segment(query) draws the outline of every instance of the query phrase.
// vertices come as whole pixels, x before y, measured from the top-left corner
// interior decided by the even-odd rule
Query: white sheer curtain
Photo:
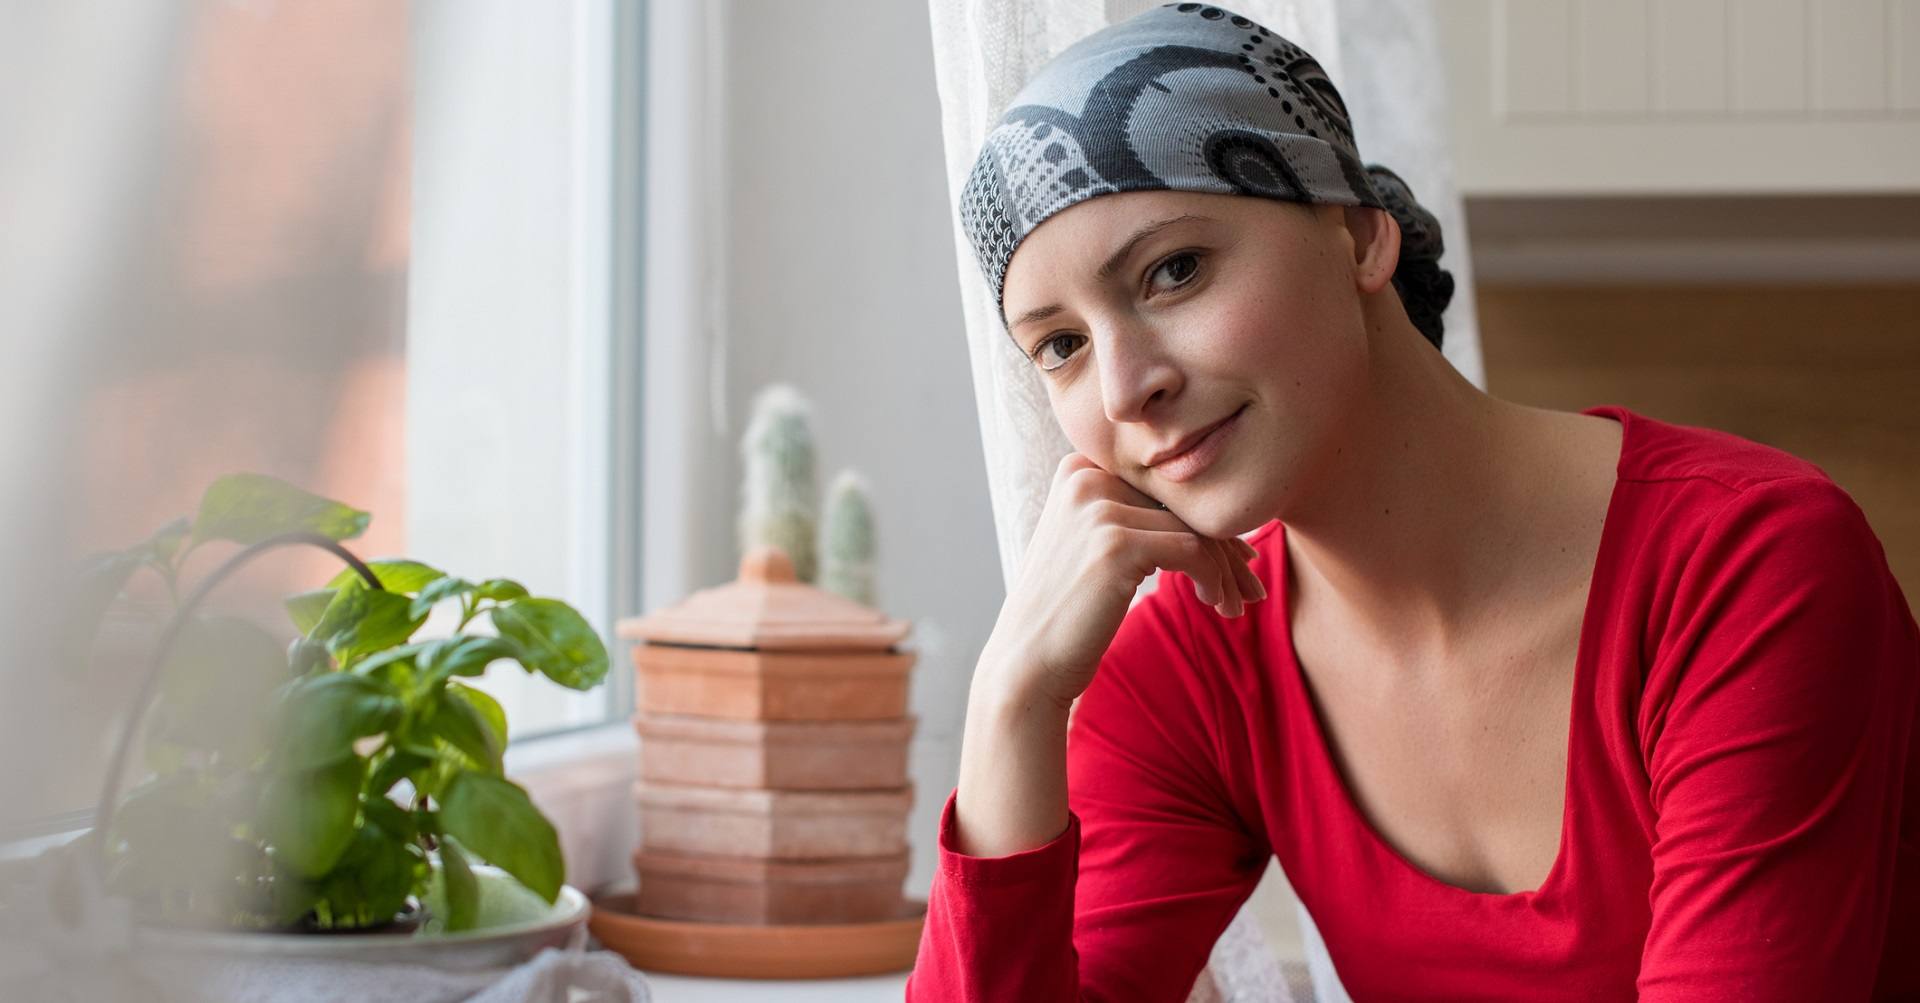
[[[1447,246],[1443,264],[1455,277],[1458,292],[1445,315],[1445,354],[1475,385],[1484,385],[1463,207],[1453,179],[1446,125],[1447,100],[1431,0],[1242,0],[1227,6],[1301,45],[1317,57],[1340,89],[1352,115],[1362,158],[1396,170],[1441,223]],[[956,205],[979,145],[1020,86],[1055,54],[1085,35],[1157,4],[1157,0],[929,0],[951,201]],[[955,237],[971,362],[1003,572],[1010,586],[1038,517],[1053,468],[1070,447],[1051,414],[1042,384],[999,330],[996,306],[956,220]],[[1192,999],[1271,1000],[1290,998],[1276,959],[1252,914],[1242,908],[1218,943]],[[1298,909],[1317,999],[1346,1000],[1309,915]]]

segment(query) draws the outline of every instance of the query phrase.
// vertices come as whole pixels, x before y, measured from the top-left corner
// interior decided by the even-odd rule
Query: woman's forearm
[[[1028,692],[1012,681],[1034,676],[1018,663],[1019,653],[995,647],[990,641],[975,672],[964,727],[954,817],[959,853],[980,857],[998,857],[1042,846],[1058,837],[1067,827],[1066,743],[1067,711],[1047,696]]]

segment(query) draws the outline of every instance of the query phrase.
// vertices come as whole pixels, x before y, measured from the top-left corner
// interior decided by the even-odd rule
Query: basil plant
[[[506,578],[467,579],[403,558],[360,563],[337,544],[364,532],[370,515],[262,475],[238,474],[212,484],[192,519],[175,522],[135,548],[93,559],[82,593],[93,617],[143,568],[158,574],[185,615],[227,566],[185,603],[178,600],[181,564],[200,545],[223,540],[246,547],[229,567],[282,542],[327,546],[351,565],[321,588],[285,600],[296,635],[288,647],[249,620],[220,616],[180,617],[165,661],[157,670],[143,748],[151,779],[120,800],[110,787],[98,836],[108,885],[152,921],[263,929],[351,930],[389,927],[431,898],[445,913],[425,918],[428,930],[472,928],[480,907],[473,863],[490,863],[551,904],[565,879],[556,829],[501,769],[509,727],[501,704],[468,682],[497,662],[511,662],[569,689],[588,690],[603,681],[610,663],[600,636],[578,612],[557,599],[538,597]],[[435,609],[455,625],[447,637],[415,638]]]

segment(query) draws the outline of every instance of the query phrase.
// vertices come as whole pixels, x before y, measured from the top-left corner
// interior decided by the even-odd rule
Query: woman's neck
[[[1372,362],[1368,382],[1353,410],[1349,434],[1327,451],[1289,510],[1283,514],[1300,588],[1330,591],[1347,621],[1367,633],[1379,650],[1436,658],[1458,649],[1511,599],[1517,602],[1547,584],[1560,569],[1540,566],[1557,545],[1549,528],[1590,508],[1591,491],[1581,491],[1582,502],[1561,489],[1581,459],[1568,455],[1577,428],[1597,419],[1529,408],[1494,399],[1469,383],[1440,354],[1428,348],[1397,306],[1374,303],[1368,311]]]

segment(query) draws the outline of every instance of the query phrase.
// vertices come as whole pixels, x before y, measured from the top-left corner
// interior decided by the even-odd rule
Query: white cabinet
[[[1920,191],[1920,0],[1436,0],[1442,44],[1450,76],[1457,177],[1465,195],[1895,193]]]

